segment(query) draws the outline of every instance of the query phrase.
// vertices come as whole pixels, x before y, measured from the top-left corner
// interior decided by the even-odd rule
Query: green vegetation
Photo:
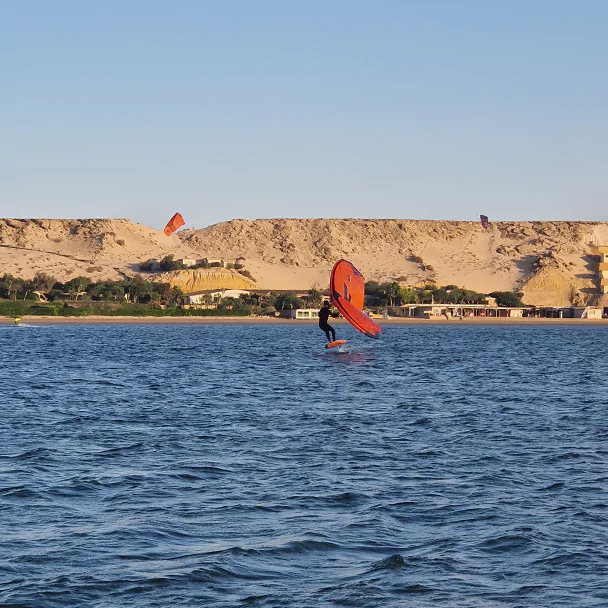
[[[182,263],[174,260],[174,255],[172,254],[166,256],[160,260],[159,266],[161,271],[166,272],[178,270],[182,270],[188,268]]]
[[[306,307],[305,301],[291,293],[284,293],[277,296],[274,305],[276,310],[280,311],[286,309],[300,309]]]
[[[27,280],[8,274],[0,275],[0,315],[9,316],[35,315],[70,316],[104,315],[109,316],[248,316],[252,314],[275,315],[277,311],[304,308],[319,308],[323,300],[323,294],[314,287],[299,296],[292,292],[242,295],[237,298],[222,298],[214,301],[209,293],[201,298],[202,308],[185,306],[186,298],[180,289],[167,283],[148,281],[138,277],[115,281],[105,281],[95,282],[88,278],[80,276],[63,283],[44,273],[39,273],[32,279]],[[370,306],[379,308],[409,304],[486,304],[488,295],[450,285],[443,287],[430,284],[415,288],[402,286],[396,281],[383,283],[368,281],[365,285],[366,295],[371,297]],[[494,298],[499,306],[519,307],[523,305],[518,294],[507,292],[491,292],[490,296]],[[171,255],[161,261],[166,265],[176,264]],[[248,272],[240,269],[241,274]]]
[[[61,283],[54,278],[44,273],[37,273],[33,279],[25,280],[5,273],[0,279],[0,298],[12,300],[45,300],[52,303],[57,301],[100,302],[161,303],[172,305],[179,305],[183,303],[183,294],[179,288],[172,287],[167,283],[149,282],[138,277],[116,281],[108,281],[94,282],[90,279],[82,276],[76,277],[65,283]]]
[[[97,304],[91,303],[86,304],[50,303],[34,303],[30,301],[0,301],[0,316],[21,316],[26,315],[49,316],[82,317],[92,315],[111,316],[146,317],[150,316],[159,317],[193,317],[216,316],[250,316],[251,310],[247,307],[237,307],[233,308],[221,307],[214,309],[199,309],[171,306],[166,308],[145,304],[126,304],[115,306],[101,303]]]
[[[402,287],[396,282],[379,283],[374,281],[367,281],[365,285],[365,294],[375,299],[375,304],[381,307],[386,306],[396,306],[408,304],[429,304],[433,303],[440,304],[486,304],[488,295],[451,285],[441,287],[434,285],[426,285],[420,288]],[[492,292],[489,296],[496,298],[498,306],[522,307],[523,305],[518,295],[510,292]]]
[[[39,315],[80,317],[91,315],[114,316],[248,316],[252,314],[273,314],[284,309],[310,307],[319,307],[323,296],[315,289],[310,289],[306,297],[300,298],[292,293],[278,293],[242,295],[238,298],[223,298],[213,301],[210,293],[202,297],[203,308],[185,307],[186,298],[180,289],[167,283],[148,281],[138,277],[117,281],[105,281],[95,282],[88,278],[80,276],[63,283],[44,273],[38,273],[33,279],[27,280],[8,274],[0,275],[0,315],[7,316]],[[173,261],[168,255],[164,262],[171,265]]]
[[[493,292],[488,295],[496,299],[498,306],[509,307],[520,307],[524,306],[519,296],[522,295],[509,292]]]
[[[140,264],[139,265],[139,270],[142,272],[151,272],[155,270],[156,262],[155,260],[151,259],[147,261]]]
[[[307,300],[311,307],[321,307],[323,300],[323,296],[318,290],[314,288],[309,289],[308,294]]]
[[[119,281],[109,281],[95,282],[86,277],[77,277],[65,283],[60,282],[45,273],[38,273],[32,280],[25,280],[5,273],[0,279],[0,315],[17,316],[23,315],[76,316],[98,315],[119,316],[207,316],[215,315],[244,316],[251,314],[251,308],[240,302],[230,306],[222,303],[214,310],[187,309],[183,307],[185,298],[182,290],[167,283],[152,282],[136,277]]]

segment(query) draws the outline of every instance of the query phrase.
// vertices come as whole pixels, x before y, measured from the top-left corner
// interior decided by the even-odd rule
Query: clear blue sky
[[[601,0],[366,0],[181,0],[172,2],[153,0],[0,0],[0,217],[124,217],[159,228],[178,209],[194,228],[238,217],[384,217],[476,220],[481,212],[493,219],[608,219],[608,2]]]

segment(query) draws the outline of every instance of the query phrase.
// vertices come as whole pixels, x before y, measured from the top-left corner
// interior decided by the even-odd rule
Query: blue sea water
[[[350,340],[342,352],[323,350],[324,335],[316,326],[294,325],[152,325],[0,327],[0,604],[8,606],[54,606],[381,607],[550,607],[608,606],[608,330],[602,327],[544,326],[388,326],[379,341],[369,340],[345,326],[338,326],[338,337]]]

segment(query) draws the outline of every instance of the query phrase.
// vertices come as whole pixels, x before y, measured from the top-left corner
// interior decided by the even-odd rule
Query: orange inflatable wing
[[[351,262],[341,259],[334,265],[330,279],[330,290],[333,301],[334,294],[338,295],[344,300],[351,303],[357,309],[362,310],[364,306],[364,279],[362,275],[354,266]]]
[[[376,322],[363,312],[364,298],[364,278],[354,265],[346,260],[339,260],[334,266],[330,278],[330,293],[332,301],[341,314],[360,332],[370,337],[378,338],[383,329]]]
[[[178,212],[171,218],[164,229],[164,233],[168,236],[170,236],[178,229],[186,223],[180,213]]]

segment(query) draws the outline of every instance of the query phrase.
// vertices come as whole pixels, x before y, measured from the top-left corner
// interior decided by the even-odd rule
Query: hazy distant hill
[[[583,302],[597,294],[595,245],[608,243],[608,223],[574,222],[496,222],[485,231],[478,222],[421,221],[409,220],[303,219],[232,220],[197,230],[184,230],[169,238],[161,232],[123,219],[39,220],[0,219],[0,271],[28,277],[41,270],[54,275],[61,280],[82,274],[97,280],[136,274],[139,262],[173,253],[177,257],[244,257],[246,267],[256,279],[258,287],[280,289],[306,289],[313,285],[326,288],[330,267],[341,257],[349,258],[370,280],[393,280],[412,285],[433,281],[442,285],[454,284],[484,292],[499,290],[521,290],[527,303],[563,305],[573,300]]]

